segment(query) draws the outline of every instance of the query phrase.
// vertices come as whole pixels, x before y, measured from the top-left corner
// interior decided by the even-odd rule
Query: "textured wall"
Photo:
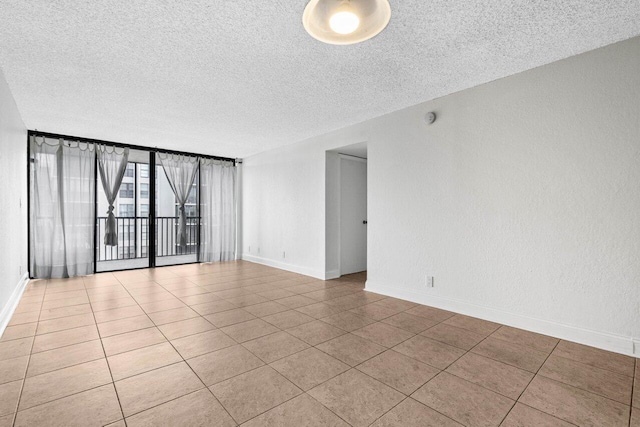
[[[0,223],[0,314],[2,313],[20,280],[27,268],[27,242],[26,187],[26,150],[27,132],[3,75],[0,70]],[[0,317],[0,324],[4,320]]]
[[[291,146],[248,158],[245,162],[244,250],[259,243],[266,250],[261,256],[275,260],[286,245],[296,270],[322,270],[324,263],[324,150],[368,139],[369,205],[368,288],[582,341],[625,352],[632,352],[631,340],[640,338],[640,70],[640,38],[635,38],[406,109]],[[423,114],[434,109],[439,117],[434,125],[426,126]],[[425,275],[435,275],[435,288],[424,287]]]

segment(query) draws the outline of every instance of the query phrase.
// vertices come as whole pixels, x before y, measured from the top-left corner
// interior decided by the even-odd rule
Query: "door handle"
[[[368,223],[368,221],[367,220],[363,220],[362,224],[363,223],[365,225],[369,224]]]

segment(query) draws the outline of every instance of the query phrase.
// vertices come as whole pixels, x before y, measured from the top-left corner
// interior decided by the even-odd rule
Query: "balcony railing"
[[[97,217],[97,261],[131,260],[148,257],[149,241],[149,226],[150,222],[148,217],[116,217],[118,233],[118,246],[108,246],[103,243],[107,217]],[[183,248],[178,245],[178,217],[157,217],[155,222],[156,232],[156,257],[162,257],[197,254],[198,250],[198,229],[199,217],[187,217],[187,245]]]

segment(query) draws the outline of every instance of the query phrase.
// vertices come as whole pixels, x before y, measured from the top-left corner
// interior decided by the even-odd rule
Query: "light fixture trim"
[[[344,45],[358,43],[374,37],[384,30],[390,21],[391,13],[391,8],[388,0],[310,0],[305,8],[302,19],[305,30],[313,37],[318,40],[329,44]],[[348,33],[342,33],[332,30],[331,19],[341,12],[349,12],[356,16],[359,20],[357,28]]]

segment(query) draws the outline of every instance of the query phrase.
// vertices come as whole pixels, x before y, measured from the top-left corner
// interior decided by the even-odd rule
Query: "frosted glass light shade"
[[[325,43],[340,45],[352,44],[368,40],[381,32],[388,24],[391,14],[391,10],[388,0],[310,0],[303,13],[303,24],[306,31],[313,37]],[[356,19],[345,14],[355,15]]]

